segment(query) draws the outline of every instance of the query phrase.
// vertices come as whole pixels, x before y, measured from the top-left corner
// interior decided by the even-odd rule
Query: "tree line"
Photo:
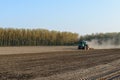
[[[88,41],[97,40],[100,45],[103,41],[106,42],[111,40],[112,44],[119,45],[120,45],[120,32],[108,33],[95,33],[87,35],[81,36],[80,36],[76,33],[68,32],[52,31],[51,31],[44,29],[21,29],[5,28],[0,28],[0,46],[41,46],[48,45],[46,46],[51,45],[76,45],[78,44],[80,40],[84,40]]]
[[[51,31],[44,29],[15,29],[11,28],[3,29],[5,28],[0,28],[0,46],[36,46],[51,45],[72,45],[77,44],[78,40],[78,36],[80,36],[76,33],[66,32],[53,31]]]

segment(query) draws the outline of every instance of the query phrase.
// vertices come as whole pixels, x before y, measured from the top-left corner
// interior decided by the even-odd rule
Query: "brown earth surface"
[[[9,54],[16,54],[29,53],[37,53],[50,52],[63,51],[73,51],[77,50],[77,46],[28,46],[30,47],[26,46],[22,46],[20,47],[0,47],[0,55]]]
[[[39,49],[38,52],[31,52],[31,54],[27,53],[27,49],[25,53],[21,51],[16,53],[22,53],[20,54],[15,54],[14,50],[15,50],[15,49],[11,51],[10,55],[6,53],[5,55],[0,55],[0,80],[71,80],[90,79],[96,79],[101,80],[99,79],[105,80],[110,78],[111,79],[120,79],[120,56],[120,49],[107,49],[91,50],[83,51],[79,50],[75,50],[75,48],[71,47],[67,50],[58,50],[58,51],[56,50],[48,52],[46,49],[46,52],[39,52]],[[16,51],[20,51],[18,50],[16,50]],[[1,51],[4,52],[6,51]],[[13,55],[12,52],[12,51],[13,51]],[[11,49],[10,47],[9,49]],[[32,49],[31,47],[30,49]],[[4,53],[2,53],[0,52],[2,54]]]

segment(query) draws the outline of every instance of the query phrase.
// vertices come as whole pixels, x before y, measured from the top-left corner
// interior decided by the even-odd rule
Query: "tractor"
[[[78,49],[85,50],[89,50],[89,47],[86,41],[83,40],[79,42]]]

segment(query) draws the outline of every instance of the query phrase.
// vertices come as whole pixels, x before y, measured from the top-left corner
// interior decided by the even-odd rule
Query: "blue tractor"
[[[85,50],[89,50],[89,47],[86,41],[83,40],[79,42],[78,49]]]

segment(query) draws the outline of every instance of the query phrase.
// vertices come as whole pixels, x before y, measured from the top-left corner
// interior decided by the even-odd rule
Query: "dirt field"
[[[3,48],[0,48],[0,53],[3,55],[0,55],[0,80],[71,80],[90,79],[96,79],[100,80],[100,79],[104,80],[108,79],[113,80],[119,80],[120,78],[120,49],[109,49],[91,50],[86,51],[74,50],[77,48],[73,47],[62,47],[62,49],[58,48],[54,49],[49,52],[48,52],[50,48],[45,48],[47,49],[43,52],[42,53],[42,49],[36,48],[40,50],[38,50],[35,52],[33,51],[35,51],[33,47],[30,47],[31,54],[29,54],[29,50],[28,52],[26,51],[30,48],[24,47],[17,47],[11,48],[7,47]],[[3,54],[7,53],[4,56]],[[25,48],[24,49],[24,50],[21,49]],[[20,51],[18,52],[15,51]],[[9,52],[10,50],[10,54]],[[13,51],[13,55],[12,53]]]
[[[16,54],[29,53],[37,53],[50,52],[63,51],[72,51],[77,50],[77,46],[34,46],[30,47],[0,47],[0,55],[9,54]]]

